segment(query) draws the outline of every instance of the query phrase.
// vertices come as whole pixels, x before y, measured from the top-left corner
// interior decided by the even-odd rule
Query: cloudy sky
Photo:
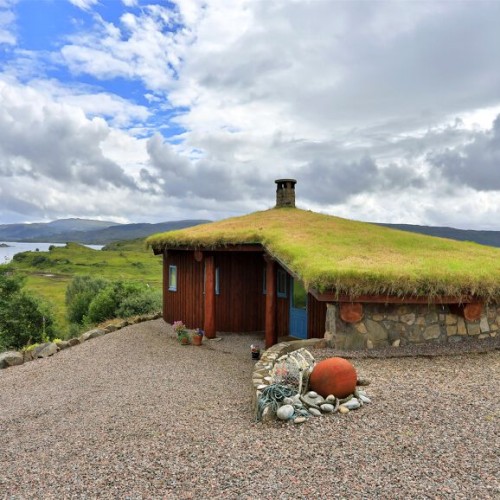
[[[297,206],[365,221],[396,222],[500,230],[500,1],[432,1],[207,0],[0,0],[0,223],[45,221],[67,217],[96,218],[121,222],[154,222],[192,218],[218,219],[274,206],[275,178],[297,178]]]

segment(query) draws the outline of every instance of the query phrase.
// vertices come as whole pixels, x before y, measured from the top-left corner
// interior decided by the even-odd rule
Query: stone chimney
[[[291,207],[295,208],[295,185],[297,181],[294,179],[279,179],[274,181],[277,185],[276,194],[276,208],[287,207]]]

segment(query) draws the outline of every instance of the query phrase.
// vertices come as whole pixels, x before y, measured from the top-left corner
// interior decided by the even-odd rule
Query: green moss
[[[158,253],[165,248],[185,247],[196,248],[204,247],[212,248],[236,244],[260,244],[292,272],[303,280],[307,287],[321,291],[330,290],[355,296],[367,294],[406,296],[462,296],[475,295],[487,300],[500,299],[500,249],[475,244],[416,234],[293,208],[278,208],[176,231],[150,236],[146,243]]]

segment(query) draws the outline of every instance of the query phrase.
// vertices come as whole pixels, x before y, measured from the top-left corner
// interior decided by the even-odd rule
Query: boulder
[[[33,358],[33,359],[40,358],[45,358],[51,356],[57,352],[58,350],[56,344],[51,342],[47,342],[39,345],[32,350]]]
[[[97,328],[92,330],[91,330],[84,333],[79,337],[80,342],[84,342],[88,340],[102,336],[106,334],[106,330]]]
[[[110,324],[105,327],[105,329],[106,333],[110,333],[115,331],[119,329],[117,325],[111,324]]]
[[[19,365],[23,364],[24,360],[23,354],[19,352],[15,351],[8,351],[6,352],[0,353],[0,369],[7,368],[11,366]]]
[[[72,338],[67,341],[69,346],[72,347],[79,344],[80,342],[81,341],[77,338]]]
[[[60,341],[55,342],[59,350],[62,350],[67,348],[70,347],[69,342],[67,341],[62,340]]]

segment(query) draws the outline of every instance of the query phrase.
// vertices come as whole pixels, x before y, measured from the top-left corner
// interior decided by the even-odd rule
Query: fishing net
[[[271,384],[275,384],[290,387],[300,394],[306,390],[308,385],[309,377],[315,363],[314,357],[306,349],[301,348],[277,359],[270,374],[271,380]]]

